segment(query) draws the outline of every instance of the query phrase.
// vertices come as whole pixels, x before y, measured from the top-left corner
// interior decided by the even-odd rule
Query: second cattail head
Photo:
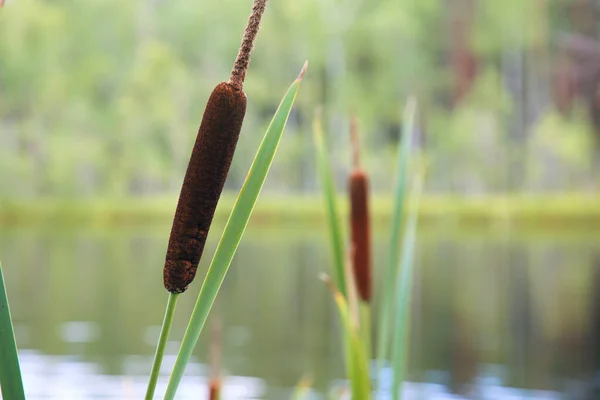
[[[369,185],[368,177],[360,165],[360,146],[358,138],[358,124],[356,118],[352,116],[350,129],[353,154],[353,170],[349,179],[350,213],[351,238],[353,250],[352,265],[357,291],[360,299],[365,302],[370,302],[372,295],[371,249],[369,203],[368,199]]]

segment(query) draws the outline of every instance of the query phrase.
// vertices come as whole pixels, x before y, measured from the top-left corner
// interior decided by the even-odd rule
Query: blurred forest
[[[600,178],[600,22],[600,8],[594,0],[303,0],[270,0],[245,84],[249,109],[227,187],[240,187],[263,133],[283,93],[308,58],[310,66],[265,190],[292,194],[316,191],[311,125],[315,108],[322,104],[339,184],[343,186],[349,166],[348,115],[353,111],[360,118],[365,161],[376,191],[387,191],[400,131],[401,110],[408,95],[415,94],[421,107],[418,152],[428,166],[427,190],[431,193],[485,194],[510,193],[593,192]],[[8,0],[0,12],[0,198],[153,196],[178,193],[207,97],[215,84],[228,78],[251,6],[251,0]]]

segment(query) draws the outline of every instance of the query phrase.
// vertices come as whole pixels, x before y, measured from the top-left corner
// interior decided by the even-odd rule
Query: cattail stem
[[[353,167],[356,169],[360,168],[360,144],[358,134],[358,122],[356,117],[352,115],[350,123],[350,131],[353,163]]]
[[[163,357],[173,320],[176,305],[178,297],[178,294],[174,293],[170,293],[169,296],[162,326],[157,347],[155,354],[149,381],[145,397],[145,400],[151,400],[153,399]]]
[[[369,360],[371,359],[372,350],[371,327],[371,309],[370,304],[365,302],[361,301],[359,305],[360,325],[360,332],[362,341],[365,351],[366,359]]]
[[[264,12],[267,0],[254,0],[252,12],[249,18],[239,51],[232,70],[229,83],[235,87],[241,89],[243,85],[250,60],[250,56],[253,49],[255,39],[259,29],[262,16]]]

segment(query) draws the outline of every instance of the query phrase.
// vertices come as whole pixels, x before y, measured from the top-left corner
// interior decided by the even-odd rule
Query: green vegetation
[[[402,245],[402,257],[399,266],[400,271],[395,282],[395,286],[392,298],[396,309],[395,314],[392,320],[394,322],[393,337],[391,349],[391,367],[393,372],[392,387],[392,399],[397,400],[401,398],[402,390],[402,384],[406,377],[407,365],[409,358],[409,338],[411,315],[410,305],[412,304],[411,299],[413,279],[414,259],[417,224],[417,217],[416,213],[411,213],[407,222]],[[415,184],[415,201],[418,203],[422,185],[422,181],[418,180]],[[383,315],[382,320],[388,318]],[[377,388],[381,391],[381,385]]]
[[[407,195],[408,170],[410,151],[415,129],[416,100],[410,98],[405,108],[405,116],[403,120],[405,125],[403,130],[406,134],[399,147],[396,174],[393,214],[391,221],[390,240],[388,251],[387,267],[385,272],[381,297],[381,304],[382,310],[378,332],[377,353],[378,370],[382,368],[384,360],[387,356],[390,343],[390,328],[394,326],[393,307],[396,303],[394,300],[396,292],[395,288],[406,283],[398,281],[398,265],[400,261],[401,245],[401,235],[406,211],[405,207]],[[413,209],[412,216],[417,213]],[[408,269],[411,266],[403,266]]]
[[[418,212],[413,208],[409,215],[408,222],[404,223],[409,175],[417,175],[415,186],[415,203],[418,208],[422,184],[422,176],[408,170],[411,142],[414,135],[416,106],[415,100],[411,99],[406,106],[405,115],[404,139],[399,147],[396,174],[394,206],[394,216],[389,222],[392,240],[389,244],[388,267],[385,271],[382,282],[378,285],[381,310],[377,327],[378,334],[376,367],[371,377],[370,361],[371,345],[370,334],[365,333],[371,331],[370,302],[360,301],[357,296],[357,289],[362,287],[366,294],[371,273],[359,275],[356,270],[351,268],[357,245],[370,246],[370,243],[350,243],[347,251],[343,245],[336,245],[336,241],[330,241],[334,260],[341,259],[348,259],[343,269],[344,279],[338,279],[335,284],[326,276],[324,280],[332,292],[342,321],[344,350],[347,376],[352,398],[366,400],[372,397],[371,380],[377,381],[376,389],[378,393],[383,393],[384,387],[380,379],[387,360],[391,360],[390,367],[393,373],[392,385],[390,389],[394,400],[400,399],[408,358],[408,335],[410,324],[410,304]],[[320,156],[321,180],[326,205],[337,203],[337,196],[332,183],[328,178],[328,157],[323,147],[323,134],[318,123],[315,123],[315,145]],[[361,210],[353,229],[368,229],[370,214],[368,208]],[[330,222],[337,215],[330,211],[328,226],[332,237],[342,238],[340,224]],[[365,264],[357,267],[371,268],[370,260],[362,260]],[[354,131],[355,151],[358,155],[358,142]],[[352,193],[350,201],[357,201],[359,197]],[[345,285],[345,296],[340,289],[341,284]],[[348,251],[349,257],[343,256]],[[352,215],[353,220],[358,215]],[[368,278],[368,282],[361,281]],[[365,174],[364,179],[369,180]]]
[[[318,169],[324,192],[323,200],[327,218],[328,230],[330,234],[330,243],[332,248],[332,252],[334,269],[333,271],[337,289],[345,298],[347,287],[345,269],[344,239],[342,234],[340,216],[338,209],[337,197],[328,158],[328,153],[324,143],[322,128],[320,119],[321,115],[316,115],[313,124],[313,131],[318,163]]]
[[[371,3],[310,0],[300,6],[294,2],[275,3],[263,45],[254,56],[256,71],[246,84],[253,97],[236,159],[214,221],[226,223],[193,309],[164,398],[172,400],[252,215],[256,222],[289,221],[310,225],[326,219],[332,252],[334,283],[327,279],[343,325],[343,349],[349,386],[354,399],[368,400],[372,395],[371,381],[377,378],[386,361],[391,361],[393,400],[399,400],[407,366],[411,292],[417,223],[451,227],[536,228],[595,227],[600,220],[600,200],[591,194],[600,174],[592,128],[577,101],[569,113],[556,111],[549,96],[538,104],[524,103],[513,87],[509,54],[534,54],[550,65],[554,59],[544,48],[555,38],[540,26],[545,21],[555,31],[564,25],[562,1],[540,9],[520,1],[481,0],[477,10],[466,10],[468,2],[456,7],[456,14],[475,15],[465,19],[445,10],[446,1],[401,2],[380,0]],[[151,224],[171,221],[175,192],[179,187],[197,121],[211,83],[220,75],[232,49],[238,45],[236,30],[247,14],[231,0],[222,0],[216,7],[182,0],[162,2],[105,0],[92,3],[69,0],[17,0],[3,11],[0,27],[0,88],[0,188],[11,188],[0,193],[0,224],[41,226]],[[359,109],[369,133],[365,151],[366,169],[373,171],[372,225],[391,225],[388,261],[381,290],[375,377],[370,374],[370,303],[358,304],[347,258],[342,214],[348,213],[348,203],[337,198],[335,186],[347,173],[339,164],[349,147],[339,141],[348,109]],[[291,141],[281,149],[286,155],[269,188],[289,194],[257,202],[293,107],[306,67],[281,100],[257,153],[252,150],[265,115],[271,115],[279,99],[273,90],[300,59],[311,58],[318,77],[306,82],[312,97],[298,104],[290,124]],[[0,379],[4,398],[24,399],[16,347],[2,272],[0,267]],[[146,398],[152,399],[179,295],[170,294]],[[424,103],[423,123],[417,123],[411,104],[402,118],[396,112],[396,104],[408,92],[415,92]],[[429,171],[426,185],[417,172],[416,201],[408,204],[408,173],[423,165]],[[313,126],[316,153],[310,148],[308,112],[316,103],[324,106]],[[397,173],[395,195],[387,198],[390,169]],[[324,208],[315,196],[316,176],[320,177],[324,195]],[[529,108],[542,109],[539,115],[524,115]],[[295,396],[301,398],[308,385],[302,384]],[[444,44],[449,36],[454,47],[449,53]],[[468,55],[469,60],[454,60],[455,53]],[[467,26],[466,33],[453,31],[455,26]],[[255,156],[247,175],[243,166]],[[440,34],[440,26],[449,26],[447,34]],[[472,62],[474,72],[461,66]]]
[[[409,210],[418,212],[422,227],[441,226],[452,228],[500,228],[504,226],[517,229],[556,233],[581,230],[589,230],[595,227],[600,219],[600,197],[593,195],[583,195],[574,193],[551,196],[534,196],[500,195],[469,198],[446,195],[423,195],[418,207],[408,204]],[[64,227],[95,227],[102,228],[165,225],[171,223],[177,199],[164,197],[147,199],[117,199],[61,200],[57,199],[22,201],[0,201],[0,225],[5,227],[18,226],[29,226],[42,227],[57,224]],[[323,208],[323,200],[316,196],[275,196],[265,193],[257,203],[251,219],[253,224],[276,227],[280,223],[293,223],[299,230],[324,225],[326,212]],[[380,228],[390,220],[393,210],[391,198],[382,196],[372,196],[372,216],[376,228]],[[224,193],[215,214],[215,223],[225,223],[235,200],[233,193]],[[338,212],[344,216],[348,210],[347,199],[341,198],[337,200]]]
[[[281,147],[281,160],[265,187],[266,191],[313,195],[318,181],[310,135],[313,106],[323,103],[323,121],[335,165],[334,180],[341,185],[348,144],[341,138],[347,130],[343,120],[349,109],[358,110],[364,133],[364,158],[376,194],[387,193],[389,171],[393,170],[401,118],[396,109],[408,93],[415,93],[423,106],[419,157],[430,163],[424,193],[477,196],[487,193],[521,192],[543,194],[592,188],[599,179],[597,157],[585,112],[587,105],[579,102],[568,116],[555,111],[548,91],[555,60],[553,50],[560,30],[573,28],[566,11],[571,1],[544,2],[548,7],[538,9],[519,1],[479,0],[477,10],[463,11],[466,1],[449,11],[445,0],[398,2],[394,0],[357,1],[306,0],[301,3],[272,0],[246,82],[250,105],[226,188],[238,190],[245,178],[246,166],[252,161],[256,132],[263,132],[279,100],[271,88],[285,86],[301,62],[310,58],[312,74],[304,84],[307,95],[297,104],[288,127],[288,139]],[[0,87],[0,188],[1,199],[128,197],[162,197],[178,193],[208,92],[230,71],[231,60],[239,45],[239,29],[247,20],[247,3],[237,0],[213,2],[122,0],[13,0],[2,9],[0,28]],[[449,100],[457,79],[451,61],[452,22],[465,16],[466,44],[478,63],[465,95],[451,108]],[[541,79],[527,97],[540,102],[528,105],[543,113],[526,118],[532,123],[514,130],[526,105],[508,87],[515,67]],[[510,65],[513,55],[528,65]]]
[[[1,263],[0,266],[0,386],[3,399],[25,400],[25,398],[18,357],[17,346],[15,340],[11,316]]]

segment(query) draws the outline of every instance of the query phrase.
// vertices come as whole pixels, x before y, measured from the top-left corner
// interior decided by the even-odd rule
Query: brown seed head
[[[210,378],[209,383],[209,400],[219,400],[220,396],[221,389],[222,383],[221,378],[217,377],[218,378]]]
[[[350,193],[351,221],[351,238],[354,249],[353,268],[358,294],[363,301],[369,302],[371,298],[371,259],[370,236],[370,224],[368,200],[368,180],[365,174],[362,170],[356,170],[351,174],[349,189]]]
[[[246,110],[246,97],[242,90],[227,82],[221,82],[212,92],[207,104],[188,166],[182,187],[171,231],[164,270],[164,285],[168,291],[176,293],[184,292],[195,276],[218,201],[230,167]]]
[[[353,117],[351,123],[351,136],[353,149],[354,169],[349,180],[351,236],[353,251],[353,257],[352,262],[353,266],[354,278],[359,296],[364,302],[369,302],[372,296],[371,271],[370,219],[369,215],[368,196],[368,178],[364,171],[360,169],[358,131],[356,118]]]

